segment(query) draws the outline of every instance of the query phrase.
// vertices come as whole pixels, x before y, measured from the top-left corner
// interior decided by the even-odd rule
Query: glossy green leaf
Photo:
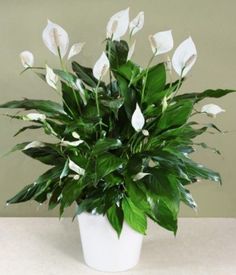
[[[129,198],[125,197],[122,201],[122,207],[124,214],[124,218],[128,225],[139,233],[144,234],[146,233],[147,225],[147,221],[146,216],[143,211],[142,211],[137,207],[134,204]]]
[[[98,156],[96,160],[96,176],[97,180],[98,180],[106,176],[110,173],[120,168],[120,167],[124,162],[121,158],[117,157],[114,155],[110,153],[105,153],[103,154]]]
[[[173,207],[173,202],[170,200],[166,198],[159,198],[155,203],[153,209],[154,215],[158,224],[164,228],[171,231],[176,235],[177,230],[178,226],[177,221],[177,214],[175,204]]]
[[[161,117],[158,123],[158,128],[161,129],[167,129],[174,126],[179,126],[183,125],[187,121],[190,116],[192,112],[193,106],[193,102],[190,100],[182,100],[179,102],[173,102],[173,104],[168,106],[166,110]]]
[[[103,153],[107,151],[116,149],[121,147],[122,146],[122,142],[118,139],[106,138],[102,139],[99,139],[94,146],[92,152],[92,154],[97,155]]]
[[[149,69],[148,71],[145,89],[145,96],[144,101],[150,104],[154,103],[153,100],[153,94],[156,94],[161,92],[164,90],[166,82],[166,74],[165,67],[164,63],[160,63]]]
[[[122,229],[124,217],[123,212],[121,208],[115,205],[114,205],[108,209],[107,213],[107,217],[111,225],[117,233],[119,238],[120,235],[122,230]]]
[[[107,40],[106,50],[110,63],[112,70],[117,68],[126,63],[129,49],[127,42],[123,40],[119,41],[117,41]]]
[[[20,109],[31,110],[36,110],[45,114],[50,117],[67,118],[68,120],[68,116],[67,114],[63,109],[63,107],[59,104],[55,102],[48,100],[37,100],[25,99],[23,100],[15,101],[11,101],[4,104],[0,105],[0,108]]]
[[[205,91],[200,93],[188,93],[175,97],[176,100],[189,99],[193,99],[197,102],[198,102],[206,98],[219,98],[229,94],[232,93],[236,92],[236,90],[226,89],[220,89],[212,90],[214,89],[209,89]]]
[[[74,72],[75,72],[79,79],[81,79],[83,82],[91,87],[95,88],[97,84],[98,81],[97,80],[93,75],[92,68],[85,67],[74,61],[72,63],[72,68]]]

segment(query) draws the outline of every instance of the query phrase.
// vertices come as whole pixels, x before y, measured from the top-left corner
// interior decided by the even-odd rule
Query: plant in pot
[[[82,50],[84,43],[76,43],[71,47],[68,56],[69,38],[65,30],[50,20],[43,32],[43,40],[48,49],[59,58],[61,69],[52,69],[48,64],[44,67],[34,67],[34,58],[32,52],[24,51],[20,55],[25,71],[32,71],[60,95],[60,103],[48,100],[28,99],[7,102],[0,107],[30,111],[7,116],[31,123],[18,130],[17,135],[27,130],[40,129],[54,138],[54,142],[38,141],[29,141],[15,145],[12,151],[19,150],[30,157],[52,167],[32,183],[25,187],[6,203],[11,204],[34,200],[39,203],[48,203],[49,210],[59,206],[60,217],[66,208],[76,203],[75,215],[79,222],[84,257],[87,264],[96,269],[106,271],[119,271],[131,268],[138,262],[143,236],[146,232],[148,218],[175,234],[177,230],[177,218],[181,201],[195,210],[197,206],[188,189],[189,185],[201,179],[221,182],[220,174],[192,160],[191,156],[197,147],[208,148],[218,153],[218,151],[209,147],[205,143],[195,142],[194,138],[208,131],[209,127],[213,131],[220,132],[216,125],[212,123],[202,125],[196,121],[197,115],[215,116],[224,110],[214,104],[208,104],[197,110],[196,104],[207,97],[219,98],[235,90],[209,90],[199,93],[178,93],[196,60],[197,52],[193,41],[190,36],[176,48],[171,61],[167,56],[164,62],[156,63],[155,58],[172,50],[173,46],[172,34],[170,30],[157,33],[149,37],[152,55],[145,69],[131,61],[135,46],[134,36],[144,25],[144,13],[140,12],[131,22],[129,18],[129,9],[125,9],[112,16],[107,25],[107,32],[104,51],[98,59],[94,66],[90,68],[73,61],[70,69],[69,60]],[[128,31],[129,43],[121,39]]]

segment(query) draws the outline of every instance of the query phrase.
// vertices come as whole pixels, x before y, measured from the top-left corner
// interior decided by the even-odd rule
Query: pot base
[[[99,271],[108,272],[121,272],[132,268],[137,264],[139,260],[143,237],[143,235],[135,231],[124,222],[122,232],[119,239],[117,234],[110,224],[106,216],[98,215],[94,215],[87,213],[83,213],[77,216],[79,223],[82,247],[85,263],[90,267]]]

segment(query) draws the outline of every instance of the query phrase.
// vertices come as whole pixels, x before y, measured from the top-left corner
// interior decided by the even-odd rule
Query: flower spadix
[[[65,56],[68,50],[69,44],[69,38],[67,32],[60,26],[59,25],[48,20],[48,24],[47,25],[43,31],[42,36],[43,41],[46,46],[53,54],[58,55],[59,55],[59,51],[62,58]]]
[[[140,132],[142,129],[145,123],[145,119],[137,102],[136,107],[136,108],[132,116],[131,121],[132,126],[135,130],[136,132]]]
[[[129,8],[127,8],[127,9],[119,11],[119,12],[113,15],[110,19],[107,24],[107,38],[112,38],[112,40],[115,40],[120,41],[120,39],[127,31],[129,24]]]
[[[103,78],[107,72],[110,66],[109,60],[108,59],[105,53],[106,52],[103,52],[95,64],[93,68],[93,74],[96,79],[99,80]]]
[[[149,39],[153,53],[156,55],[158,55],[166,53],[170,51],[173,47],[173,42],[172,31],[170,30],[166,31],[164,31],[156,33],[157,34],[151,35],[150,34]]]
[[[178,75],[184,77],[190,70],[196,61],[197,56],[197,52],[196,47],[191,37],[189,37],[180,44],[175,51],[172,60],[172,64],[174,69]]]
[[[22,64],[24,68],[32,67],[34,63],[34,58],[33,54],[29,51],[24,51],[20,53],[20,59]]]

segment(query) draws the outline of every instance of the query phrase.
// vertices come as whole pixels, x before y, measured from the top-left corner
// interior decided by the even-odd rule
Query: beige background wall
[[[158,31],[172,29],[176,46],[189,35],[193,37],[198,50],[198,60],[191,73],[187,82],[183,87],[183,91],[200,91],[210,87],[214,88],[221,87],[236,88],[236,22],[235,18],[236,2],[232,0],[221,1],[217,0],[180,0],[176,1],[164,0],[138,0],[134,1],[110,0],[69,0],[65,1],[59,0],[38,1],[34,0],[12,0],[8,1],[0,0],[0,60],[1,64],[0,81],[0,102],[26,97],[35,98],[53,99],[57,100],[55,93],[30,72],[20,76],[21,66],[19,62],[18,54],[23,50],[28,49],[34,53],[37,65],[44,65],[46,61],[51,65],[57,65],[57,60],[45,47],[41,39],[41,34],[48,18],[64,27],[70,35],[71,43],[85,41],[86,45],[82,53],[77,60],[84,64],[93,65],[103,48],[102,41],[104,37],[106,23],[112,14],[128,6],[131,6],[131,17],[134,17],[142,9],[145,13],[145,26],[142,32],[137,34],[137,45],[134,60],[145,65],[151,53],[147,36]],[[222,150],[223,158],[206,151],[202,151],[196,154],[196,159],[221,172],[225,184],[221,187],[214,183],[202,182],[191,187],[194,196],[199,206],[199,216],[209,216],[236,217],[236,148],[235,144],[236,134],[236,94],[227,96],[219,103],[227,112],[221,115],[214,121],[220,128],[231,132],[225,135],[208,135],[203,138],[211,145]],[[26,184],[30,183],[47,167],[26,157],[20,153],[16,153],[0,160],[0,216],[38,216],[57,215],[57,211],[48,213],[46,206],[38,207],[35,202],[20,205],[5,207],[5,200],[14,194]],[[19,121],[12,121],[4,117],[0,117],[0,154],[4,153],[17,142],[44,138],[41,132],[36,132],[24,134],[16,138],[11,137],[23,123]],[[183,206],[181,210],[181,216],[197,216],[192,211]],[[203,118],[203,122],[212,121],[208,118]]]

